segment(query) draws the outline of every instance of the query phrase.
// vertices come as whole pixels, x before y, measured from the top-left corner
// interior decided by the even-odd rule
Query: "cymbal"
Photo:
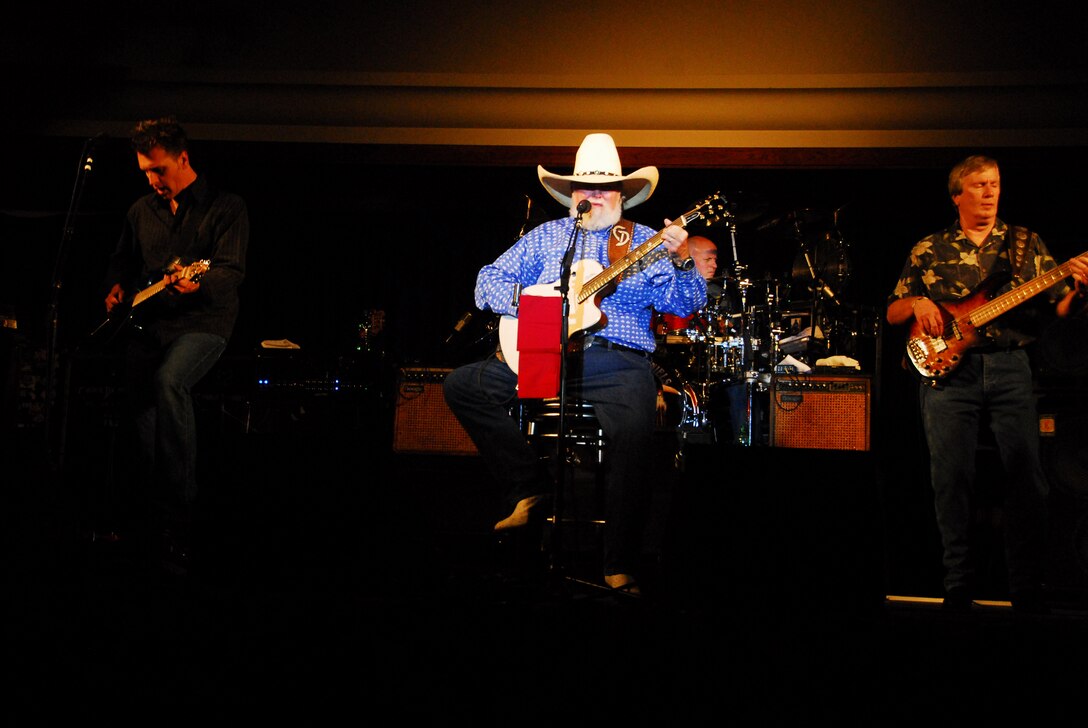
[[[753,222],[763,216],[769,208],[769,202],[762,196],[740,190],[724,195],[731,218],[735,221],[741,223]]]
[[[793,210],[756,226],[757,232],[762,232],[782,235],[799,234],[806,228],[819,224],[829,224],[832,220],[832,215],[827,212],[811,208]]]
[[[826,235],[811,245],[804,245],[795,257],[792,269],[792,280],[808,283],[815,278],[836,287],[845,283],[850,274],[850,257],[846,246],[834,236]]]

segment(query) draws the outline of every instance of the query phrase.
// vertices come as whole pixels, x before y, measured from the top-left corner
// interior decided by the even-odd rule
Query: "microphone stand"
[[[568,298],[575,246],[581,226],[581,216],[590,208],[584,200],[578,207],[578,212],[561,266],[558,289],[561,299],[560,345],[559,396],[559,412],[556,448],[557,470],[556,486],[553,501],[553,525],[551,537],[551,560],[550,567],[553,573],[559,570],[562,547],[561,521],[563,516],[567,452],[566,435],[567,385],[567,349],[569,342],[569,337],[567,321],[570,313],[570,303]]]
[[[60,433],[59,443],[53,453],[52,428],[53,413],[56,403],[56,390],[55,373],[58,357],[59,306],[63,281],[63,271],[74,230],[74,219],[79,210],[86,179],[92,171],[94,162],[92,151],[95,144],[103,135],[86,139],[81,153],[72,195],[66,217],[53,273],[51,289],[51,297],[48,312],[48,338],[44,402],[44,436],[48,463],[58,469],[63,463],[64,443],[64,432]]]
[[[807,348],[811,352],[816,341],[817,324],[818,318],[824,311],[823,303],[825,299],[836,305],[841,303],[822,277],[817,274],[817,264],[822,266],[824,261],[813,262],[807,246],[803,244],[803,255],[810,275],[813,298],[810,314],[811,337]],[[825,332],[824,340],[830,346],[832,332]]]
[[[810,311],[810,338],[805,350],[811,354],[815,345],[817,326],[817,318],[820,312],[820,299],[823,292],[822,287],[822,281],[817,275],[814,263],[810,254],[809,246],[807,241],[801,241],[802,252],[810,277],[810,285],[813,296]]]

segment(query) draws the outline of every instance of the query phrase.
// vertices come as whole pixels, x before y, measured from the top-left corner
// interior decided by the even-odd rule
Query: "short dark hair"
[[[169,154],[175,157],[188,149],[188,138],[186,133],[173,115],[158,118],[142,120],[135,125],[131,133],[131,143],[134,150],[140,154],[147,155],[156,147],[161,147]]]

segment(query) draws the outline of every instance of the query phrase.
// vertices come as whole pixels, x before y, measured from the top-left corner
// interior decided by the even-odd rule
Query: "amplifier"
[[[770,445],[778,447],[868,451],[870,447],[870,376],[836,376],[790,375],[776,377],[772,380],[770,402]]]
[[[449,409],[442,392],[442,382],[452,369],[424,368],[405,368],[399,370],[396,395],[393,446],[394,453],[435,453],[457,455],[477,455],[478,451],[466,432]]]

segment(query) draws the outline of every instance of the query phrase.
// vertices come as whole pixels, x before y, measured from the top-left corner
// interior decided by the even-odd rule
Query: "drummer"
[[[718,269],[717,248],[716,244],[708,238],[700,236],[689,236],[687,243],[689,253],[695,262],[695,267],[708,283],[708,302],[715,302],[723,292],[722,280],[715,277]]]
[[[713,240],[700,236],[689,236],[686,242],[687,249],[680,252],[684,255],[689,255],[694,260],[696,269],[707,282],[707,293],[708,309],[716,309],[724,291],[723,281],[715,276],[718,270],[717,247]],[[676,334],[685,331],[691,327],[694,316],[680,317],[669,314],[659,314],[659,320],[654,329],[662,334]]]

